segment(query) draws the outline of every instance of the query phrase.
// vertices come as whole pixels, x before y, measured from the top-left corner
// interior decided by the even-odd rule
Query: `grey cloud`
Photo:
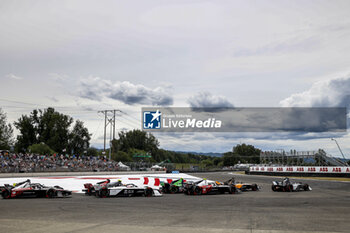
[[[113,82],[109,80],[102,79],[98,77],[95,77],[82,80],[80,86],[80,97],[92,100],[96,100],[101,101],[103,97],[109,98],[120,101],[124,103],[129,105],[140,104],[158,106],[165,106],[173,104],[173,99],[169,92],[168,88],[159,87],[153,88],[153,89],[140,84],[134,84],[130,82],[126,81],[120,82]]]
[[[233,104],[229,102],[226,98],[226,97],[218,95],[214,95],[208,92],[200,92],[190,97],[187,101],[192,108],[228,108],[233,107]]]
[[[299,93],[292,94],[291,96],[279,102],[282,107],[345,107],[350,108],[350,77],[345,78],[338,78],[325,81],[315,82],[317,83],[313,84],[309,90]]]
[[[238,141],[242,139],[250,139],[258,141],[265,141],[267,140],[272,141],[289,140],[296,141],[300,141],[320,139],[341,138],[347,135],[346,131],[341,133],[327,132],[308,133],[296,132],[276,132],[272,133],[266,132],[257,132],[251,133],[249,132],[231,133],[224,132],[220,133],[216,132],[212,133],[184,132],[182,133],[154,133],[156,137],[164,140],[177,140],[180,142],[184,140],[197,141],[223,140],[226,141]]]

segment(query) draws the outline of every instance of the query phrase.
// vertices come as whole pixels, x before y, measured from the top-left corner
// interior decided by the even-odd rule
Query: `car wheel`
[[[288,185],[286,188],[287,193],[288,192],[292,192],[293,190],[293,186],[292,185]]]
[[[145,197],[152,197],[153,196],[153,192],[151,188],[146,188],[145,191]]]
[[[173,194],[178,192],[178,187],[176,186],[172,186],[170,189],[170,193],[172,193]]]
[[[11,195],[10,196],[10,191],[5,189],[5,190],[2,191],[2,197],[5,199],[9,199]]]
[[[100,192],[100,197],[102,198],[106,198],[108,194],[108,190],[106,189],[101,189]]]
[[[197,186],[194,190],[194,195],[198,195],[202,194],[201,188]]]
[[[273,184],[272,188],[272,192],[273,190],[274,192],[278,190],[276,188]]]
[[[56,195],[56,191],[52,189],[49,189],[46,194],[46,197],[49,198],[54,198]]]
[[[92,187],[88,188],[88,190],[87,195],[91,196],[93,193],[94,188]]]
[[[253,184],[255,185],[252,185],[252,191],[257,191],[258,189],[257,184]]]
[[[306,191],[309,191],[309,185],[307,184],[305,184],[303,188],[305,192]]]
[[[170,186],[167,182],[164,186],[164,193],[169,193],[170,191]]]

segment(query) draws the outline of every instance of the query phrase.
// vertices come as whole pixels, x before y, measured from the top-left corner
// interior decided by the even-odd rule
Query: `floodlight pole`
[[[334,141],[335,141],[336,144],[343,158],[346,160],[346,159],[338,143],[336,139],[332,138],[330,139]]]

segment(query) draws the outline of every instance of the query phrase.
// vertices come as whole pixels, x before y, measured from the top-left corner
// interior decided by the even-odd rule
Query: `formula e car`
[[[308,184],[304,184],[300,182],[292,182],[288,179],[290,178],[285,178],[281,181],[272,181],[272,190],[275,191],[291,192],[294,191],[300,191],[304,190],[305,191],[311,191],[312,189]]]
[[[2,195],[2,191],[9,188],[13,188],[14,186],[7,184],[3,185],[5,186],[0,186],[0,195]]]
[[[182,193],[184,190],[185,183],[183,178],[180,178],[180,179],[172,181],[171,183],[161,182],[160,183],[162,187],[162,192],[165,193]]]
[[[229,181],[224,182],[224,184],[229,185],[234,185],[238,190],[243,191],[258,191],[262,188],[260,186],[255,183],[254,184],[250,183],[240,182],[235,181],[235,179],[234,177],[228,180]]]
[[[199,180],[201,181],[193,182],[187,182],[184,187],[184,194],[189,195],[193,195],[214,194],[223,194],[227,193],[232,194],[237,193],[240,191],[233,185],[228,185],[222,184],[219,182],[209,182],[206,180]]]
[[[116,197],[123,197],[140,196],[144,196],[149,197],[154,196],[158,197],[163,195],[161,193],[158,189],[154,189],[150,187],[144,186],[146,187],[139,187],[134,184],[123,184],[120,180],[116,182],[112,182],[108,179],[105,181],[103,181],[93,185],[90,183],[84,184],[85,189],[83,189],[86,195],[94,195],[97,197],[102,197],[102,198],[115,196]]]
[[[23,197],[45,197],[49,198],[60,197],[66,197],[71,196],[72,192],[64,189],[62,187],[58,186],[49,187],[38,183],[32,183],[28,178],[28,180],[18,183],[14,186],[9,185],[5,185],[3,189],[1,194],[4,199]]]

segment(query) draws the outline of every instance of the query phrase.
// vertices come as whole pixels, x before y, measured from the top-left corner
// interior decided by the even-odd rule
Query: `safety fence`
[[[340,167],[332,166],[290,166],[281,167],[283,166],[278,167],[260,166],[253,166],[249,168],[249,174],[254,174],[277,175],[282,175],[313,176],[341,176],[350,177],[350,167],[346,167],[344,166]]]

